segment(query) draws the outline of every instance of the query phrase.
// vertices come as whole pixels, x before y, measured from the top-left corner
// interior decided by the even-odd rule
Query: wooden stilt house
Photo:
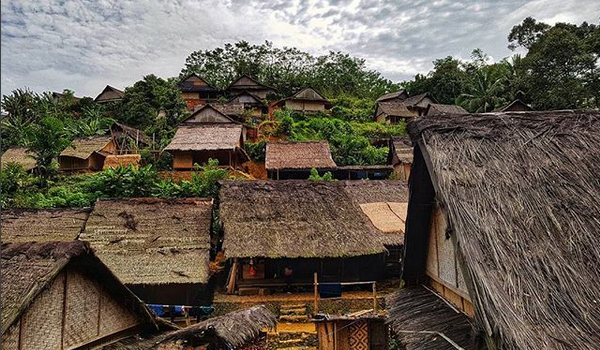
[[[391,321],[406,349],[446,349],[458,346],[467,349],[489,348],[502,349],[595,349],[600,342],[600,314],[594,306],[599,299],[600,263],[597,234],[600,230],[598,199],[600,195],[600,183],[596,180],[600,169],[600,111],[553,111],[549,112],[519,112],[427,117],[408,125],[415,147],[406,230],[402,277],[407,286],[391,301]]]
[[[129,199],[101,199],[97,201],[82,233],[78,239],[89,242],[99,257],[117,276],[126,285],[144,301],[151,304],[201,306],[210,304],[212,300],[212,291],[208,286],[209,274],[210,231],[212,220],[212,199],[181,199],[131,198]]]
[[[112,137],[108,136],[95,136],[84,138],[78,138],[73,141],[70,146],[63,150],[58,158],[59,165],[61,171],[97,171],[103,169],[105,161],[108,156],[118,154],[117,146]]]
[[[183,78],[179,86],[182,93],[182,97],[189,109],[193,111],[197,106],[206,104],[217,100],[222,94],[222,90],[207,83],[205,79],[194,73],[193,73]]]
[[[321,94],[316,89],[309,87],[305,87],[294,94],[271,105],[273,109],[280,108],[286,108],[296,112],[313,113],[325,111],[331,107],[331,103]]]
[[[158,326],[152,314],[140,300],[118,280],[116,276],[94,255],[88,244],[77,241],[61,242],[2,244],[1,280],[2,349],[12,350],[23,349],[71,349],[96,348],[122,339],[142,331],[158,331]]]

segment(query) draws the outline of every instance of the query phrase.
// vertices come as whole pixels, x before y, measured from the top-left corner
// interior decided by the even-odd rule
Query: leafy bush
[[[266,148],[266,141],[262,141],[257,143],[252,143],[248,142],[244,144],[244,147],[248,155],[252,161],[257,162],[265,162]]]
[[[145,197],[150,195],[154,186],[158,181],[156,172],[152,169],[152,164],[137,168],[132,165],[126,167],[120,166],[116,168],[110,168],[96,174],[89,183],[89,188],[90,192],[101,192],[103,197],[109,197],[113,198],[124,197]]]
[[[328,171],[321,176],[315,168],[311,168],[310,174],[308,180],[313,181],[334,181],[332,173]]]

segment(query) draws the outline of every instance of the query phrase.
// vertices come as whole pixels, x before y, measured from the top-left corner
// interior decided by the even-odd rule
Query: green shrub
[[[244,144],[244,147],[248,155],[252,161],[257,162],[265,162],[266,148],[266,141],[261,141],[256,143],[252,143],[248,142]]]
[[[311,168],[310,174],[308,180],[313,181],[334,181],[332,173],[328,171],[321,176],[315,168]]]

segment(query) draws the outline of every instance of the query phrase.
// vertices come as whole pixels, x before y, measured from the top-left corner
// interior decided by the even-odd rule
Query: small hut
[[[196,106],[205,104],[217,100],[222,94],[222,90],[207,83],[205,79],[194,73],[192,73],[183,78],[179,86],[182,93],[182,97],[190,110],[194,110]]]
[[[31,154],[25,147],[11,147],[4,152],[1,157],[1,167],[3,168],[10,163],[14,163],[19,165],[27,172],[33,171],[36,167],[36,161]]]
[[[386,240],[401,245],[402,235],[385,235],[373,225],[358,203],[358,194],[355,199],[346,188],[346,182],[282,181],[255,181],[241,182],[225,181],[222,185],[219,195],[220,201],[220,217],[223,224],[223,250],[226,257],[234,261],[227,288],[231,293],[238,288],[270,288],[284,285],[283,270],[286,265],[294,269],[294,285],[312,285],[315,271],[322,282],[336,282],[375,281],[383,278],[385,261],[384,256]]]
[[[457,105],[453,105],[433,103],[428,105],[424,115],[427,116],[443,114],[444,115],[454,115],[467,114],[468,112],[462,107]]]
[[[99,199],[96,204],[79,239],[90,243],[99,257],[118,277],[125,284],[145,302],[155,304],[199,306],[210,304],[211,294],[207,287],[209,272],[210,231],[212,220],[212,199],[179,199],[131,198],[129,199]]]
[[[291,96],[276,102],[271,106],[274,108],[286,108],[294,111],[308,113],[312,113],[321,112],[331,107],[330,102],[321,94],[313,88],[309,87],[305,87]]]
[[[314,321],[316,326],[318,343],[317,350],[387,350],[389,346],[389,330],[386,324],[387,317],[383,314],[379,314],[370,310],[364,310],[356,313],[341,316],[318,314]]]
[[[61,171],[82,171],[89,170],[93,171],[102,170],[107,156],[117,154],[117,146],[112,137],[108,136],[94,136],[85,138],[78,138],[73,141],[70,146],[63,150],[58,158],[59,165]]]
[[[395,92],[387,93],[381,96],[376,99],[376,103],[385,102],[400,102],[408,98],[408,95],[405,90],[401,90]]]
[[[107,85],[100,94],[96,96],[97,97],[93,100],[97,103],[102,104],[113,102],[117,102],[122,100],[124,96],[124,92],[113,87],[109,85]]]
[[[50,241],[71,241],[76,240],[79,235],[83,230],[91,209],[86,208],[82,209],[10,209],[2,210],[1,223],[1,243],[49,242]]]
[[[117,145],[119,155],[120,154],[126,154],[137,153],[140,148],[150,146],[153,140],[142,131],[121,123],[115,122],[110,129],[110,133]]]
[[[2,349],[59,349],[94,348],[125,338],[142,330],[154,331],[158,329],[157,323],[149,310],[94,254],[87,243],[77,241],[61,242],[2,244],[1,255],[1,309]]]
[[[425,115],[428,107],[431,104],[437,104],[437,102],[431,94],[427,93],[426,93],[404,98],[404,95],[400,95],[395,98],[386,99],[376,102],[376,109],[374,115],[374,119],[378,122],[388,124],[396,124],[402,121],[406,122],[416,117]]]
[[[240,92],[231,98],[227,103],[227,105],[233,104],[234,105],[241,105],[242,109],[242,113],[254,117],[260,117],[264,114],[268,114],[268,107],[263,103],[263,99],[256,95],[244,90]]]
[[[333,160],[329,146],[328,141],[317,141],[315,142],[287,142],[267,143],[265,157],[265,166],[270,179],[284,180],[285,179],[308,179],[311,169],[314,168],[321,173],[334,170],[337,166]]]
[[[529,111],[533,111],[533,108],[529,105],[525,103],[521,100],[520,99],[516,99],[509,103],[498,108],[493,111],[496,112],[510,112]]]
[[[396,179],[408,181],[413,160],[413,148],[409,136],[403,137],[395,137],[390,139],[388,158],[388,163],[392,165],[394,169],[394,175]]]
[[[163,332],[156,335],[131,337],[105,347],[104,350],[168,350],[172,349],[201,350],[207,349],[222,350],[248,349],[261,350],[267,350],[265,330],[271,329],[276,326],[276,316],[265,307],[261,305],[229,313],[222,316],[216,317],[182,329],[169,332]]]
[[[247,75],[242,75],[228,86],[226,90],[230,95],[236,95],[245,92],[255,96],[260,100],[266,100],[268,95],[273,95],[277,93],[276,89],[272,87],[262,84],[255,79]]]
[[[442,337],[443,346],[407,345],[407,349],[446,348],[453,342],[465,348],[474,348],[471,343],[486,343],[493,349],[595,349],[600,342],[600,314],[595,306],[599,301],[600,256],[597,234],[600,230],[598,199],[600,195],[600,161],[600,111],[550,111],[493,113],[422,118],[408,125],[415,147],[406,230],[402,277],[409,289],[397,296],[391,310],[392,323],[404,343],[410,344],[415,333],[425,337],[423,330],[428,329]],[[439,306],[452,309],[455,316],[442,324],[431,318]],[[463,320],[465,316],[473,323],[475,337],[466,337],[470,331]],[[426,306],[434,297],[444,299],[436,308]]]

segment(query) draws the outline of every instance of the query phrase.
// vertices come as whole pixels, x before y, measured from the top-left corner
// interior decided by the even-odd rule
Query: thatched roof
[[[529,105],[519,99],[516,99],[505,105],[499,107],[494,110],[494,112],[501,112],[520,111],[533,111],[533,108]]]
[[[107,291],[119,298],[139,316],[149,324],[156,326],[154,319],[149,311],[142,302],[113,275],[111,271],[96,258],[86,242],[73,241],[69,242],[61,242],[2,244],[1,253],[1,309],[1,321],[2,335],[14,323],[19,319],[22,314],[42,291],[46,289],[48,286],[67,264],[71,263],[78,267],[83,267],[100,281]]]
[[[434,103],[436,104],[429,104],[426,111],[425,115],[428,116],[439,114],[466,114],[468,113],[463,107],[456,105],[440,104]]]
[[[451,307],[448,303],[428,289],[420,287],[404,288],[387,298],[386,304],[393,306],[389,309],[390,317],[390,322],[405,349],[410,350],[453,350],[457,349],[451,342],[464,349],[475,350],[476,346],[473,328],[467,316]]]
[[[600,230],[600,180],[600,111],[552,111],[539,112],[496,113],[422,118],[408,125],[412,140],[419,143],[419,166],[427,169],[432,181],[428,186],[424,181],[411,183],[411,201],[431,202],[434,198],[425,197],[430,187],[435,189],[435,197],[445,211],[456,250],[465,257],[466,278],[478,325],[494,339],[500,349],[595,349],[600,342],[600,310],[597,306],[600,299],[600,246],[597,241]],[[421,214],[409,210],[404,277],[407,281],[418,277],[424,256],[411,256],[411,242],[423,241],[427,231],[413,231]]]
[[[234,150],[241,147],[242,125],[236,124],[228,124],[220,123],[218,124],[207,124],[185,125],[179,126],[174,137],[169,145],[164,149],[167,151],[192,151],[215,150]]]
[[[391,139],[390,146],[390,155],[388,161],[394,165],[400,162],[403,163],[413,163],[413,147],[410,139],[407,135],[403,137],[395,137]]]
[[[269,143],[266,145],[265,166],[267,170],[300,169],[309,169],[313,168],[320,169],[334,169],[336,165],[332,158],[331,152],[327,141],[317,141],[315,142],[287,142]]]
[[[191,73],[182,79],[181,84],[180,82],[179,87],[182,92],[220,92],[221,90],[209,84],[201,77],[195,73]]]
[[[275,315],[264,306],[260,305],[246,309],[225,314],[176,331],[167,332],[147,338],[134,337],[123,340],[104,348],[106,349],[133,350],[170,349],[178,349],[189,346],[199,346],[215,340],[221,343],[224,348],[237,349],[253,343],[259,336],[262,330],[273,328],[277,323]]]
[[[227,257],[265,257],[276,258],[285,257],[292,258],[303,257],[307,258],[322,257],[347,257],[374,254],[385,251],[382,233],[376,229],[359,205],[360,189],[353,187],[358,185],[348,185],[344,182],[289,181],[253,181],[241,182],[229,181],[223,182],[220,192],[220,216],[224,229],[224,240],[223,247]],[[365,199],[383,201],[389,198],[370,198],[371,194],[365,194]],[[372,188],[364,192],[383,192]],[[397,244],[403,240],[399,235],[395,240]]]
[[[388,116],[410,117],[414,117],[414,113],[409,110],[408,109],[404,102],[379,102],[377,106],[378,107],[376,112],[378,116],[379,115],[384,114]]]
[[[286,99],[287,100],[295,100],[316,101],[320,101],[327,102],[327,99],[320,93],[315,89],[311,87],[305,87]]]
[[[112,138],[109,136],[94,136],[92,137],[82,138],[78,138],[73,141],[70,146],[61,152],[60,156],[67,157],[73,157],[83,159],[89,158],[92,153],[101,151],[108,143],[112,142]]]
[[[402,102],[407,106],[416,106],[426,98],[428,98],[434,102],[435,103],[437,103],[436,99],[429,93],[427,92],[425,93],[424,93],[408,97]]]
[[[1,166],[4,167],[8,163],[15,163],[21,165],[25,171],[33,170],[36,166],[36,162],[35,160],[25,147],[11,147],[4,152],[1,157]]]
[[[405,90],[400,90],[400,91],[388,93],[383,95],[376,99],[376,102],[383,102],[391,100],[400,100],[404,99],[408,97],[408,95]]]
[[[124,96],[124,92],[109,85],[107,85],[100,94],[98,94],[94,100],[95,102],[99,103],[103,103],[117,101],[121,100]]]
[[[2,210],[1,221],[1,239],[3,243],[41,242],[58,241],[71,241],[76,240],[81,231],[82,232],[91,209],[51,209],[29,210],[16,209],[10,210]]]
[[[148,198],[132,198],[130,199],[101,199],[97,201],[79,240],[89,241],[99,257],[126,284],[206,283],[209,276],[210,229],[212,220],[212,199],[170,199]]]
[[[230,84],[227,88],[227,90],[262,90],[269,89],[275,91],[273,87],[265,85],[261,83],[257,80],[245,74],[239,77]]]
[[[117,122],[116,122],[111,126],[112,132],[119,131],[124,133],[129,136],[132,140],[136,140],[140,143],[147,145],[149,145],[152,143],[152,139],[149,137],[142,131]]]

